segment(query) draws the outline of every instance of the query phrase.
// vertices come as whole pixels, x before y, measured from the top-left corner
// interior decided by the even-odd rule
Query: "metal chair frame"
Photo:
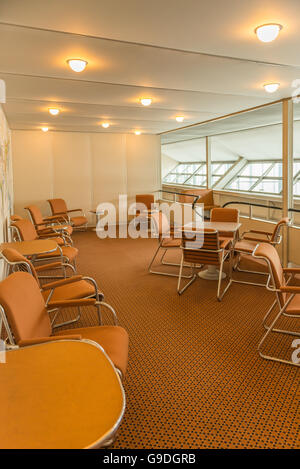
[[[295,336],[300,338],[300,332],[283,329],[278,329],[274,327],[282,315],[291,318],[295,318],[300,319],[300,315],[288,314],[286,310],[288,306],[296,294],[291,293],[284,305],[282,305],[280,300],[279,293],[283,294],[281,290],[275,287],[275,281],[271,264],[267,258],[257,255],[256,251],[259,245],[259,243],[254,250],[252,256],[259,259],[262,259],[267,262],[269,270],[269,275],[268,280],[265,286],[270,291],[276,293],[276,298],[267,312],[263,319],[263,325],[266,331],[258,345],[257,349],[261,357],[270,360],[274,361],[288,364],[296,366],[300,366],[300,364],[296,364],[291,361],[265,354],[261,350],[262,346],[267,338],[271,332],[273,332]],[[272,322],[269,326],[265,323],[276,305],[280,308],[278,313]],[[287,279],[286,286],[293,276],[292,275]]]
[[[240,258],[241,254],[249,255],[249,256],[253,255],[254,250],[251,254],[244,251],[240,250],[234,248],[234,253],[237,253],[237,260],[233,268],[235,271],[250,274],[254,274],[266,276],[270,275],[266,272],[255,271],[244,269],[239,268]],[[270,237],[274,234],[272,233],[265,233],[265,236],[267,236],[266,240],[260,242],[266,242],[274,246],[274,247],[280,245],[282,240],[281,230],[283,229],[283,226],[288,226],[288,224],[282,224],[278,226],[277,232],[273,242]],[[234,281],[237,283],[246,284],[255,286],[266,287],[268,282],[268,278],[266,283],[262,283],[242,281]],[[245,235],[249,234],[256,234],[250,230],[243,233],[240,240],[244,240]],[[257,241],[254,238],[253,241]]]
[[[214,249],[216,250],[210,249],[206,249],[200,248],[199,252],[215,253],[217,254],[221,253],[221,258],[219,270],[219,274],[217,292],[217,298],[220,302],[229,288],[234,281],[232,278],[232,255],[233,251],[232,249],[226,250],[224,248]],[[177,291],[180,296],[197,278],[197,273],[195,273],[195,269],[198,264],[191,264],[192,268],[192,279],[188,282],[186,284],[182,289],[180,289],[181,279],[183,276],[181,275],[184,261],[184,253],[182,253],[179,276],[177,286]],[[223,269],[224,263],[227,258],[229,258],[229,280],[221,295],[221,286]],[[189,248],[181,246],[181,249],[187,251],[198,251],[194,248]],[[216,233],[218,231],[213,231]]]
[[[51,228],[54,233],[59,237],[63,238],[65,246],[70,245],[68,246],[73,246],[73,241],[71,237],[67,231],[63,228],[64,224],[62,222],[56,221],[48,221],[46,220],[41,224],[46,226],[46,230]],[[38,231],[39,227],[39,225],[35,223],[35,222],[29,209],[25,207],[25,210],[28,212],[29,218],[32,223],[37,231]],[[47,238],[47,233],[45,233],[45,238]],[[38,235],[43,236],[42,232]],[[59,225],[61,225],[61,229],[58,228]],[[66,241],[67,239],[68,243],[67,245]]]
[[[92,278],[87,276],[83,276],[82,280],[89,282],[94,286],[95,293],[87,296],[84,298],[95,298],[96,302],[95,306],[97,310],[99,325],[103,324],[102,323],[101,306],[105,307],[112,313],[114,325],[118,324],[116,312],[108,303],[104,302],[104,295],[98,288],[96,281]],[[59,308],[48,309],[48,304],[51,299],[56,287],[49,289],[50,291],[46,301],[45,305],[49,313],[52,313],[56,311],[56,313],[51,321],[53,329],[70,324],[74,323],[79,321],[81,317],[81,307],[78,307],[78,314],[76,318],[59,324],[54,324],[54,323],[59,312]],[[24,261],[16,262],[12,262],[5,258],[1,252],[1,256],[9,266],[12,271],[25,271],[29,273],[34,277],[34,274],[30,265],[30,264]],[[73,271],[73,266],[70,264],[65,264],[66,267],[70,267]],[[25,269],[21,267],[24,265]],[[1,333],[1,327],[0,330]]]
[[[37,258],[38,254],[36,255],[31,257],[31,261],[34,265],[34,263],[42,262],[51,261],[53,262],[56,258],[60,260],[62,265],[72,265],[73,269],[75,273],[77,272],[76,261],[76,259],[73,260],[73,264],[70,263],[68,257],[63,255],[62,248],[58,245],[57,244],[57,248],[60,253],[60,255],[53,257],[49,257]],[[19,231],[17,227],[13,225],[10,225],[10,229],[12,234],[12,239],[16,242],[21,242],[23,241]],[[40,276],[40,278],[56,278],[58,279],[67,277],[66,276],[65,270],[63,276]],[[51,239],[51,237],[47,239]]]

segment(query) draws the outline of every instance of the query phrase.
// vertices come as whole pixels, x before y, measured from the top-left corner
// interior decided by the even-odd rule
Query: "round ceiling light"
[[[280,85],[279,83],[268,83],[263,85],[265,89],[268,93],[272,93],[278,90],[278,89]]]
[[[255,32],[258,38],[261,42],[271,42],[276,39],[279,33],[282,28],[282,25],[278,24],[265,24],[260,26],[255,29]]]
[[[101,124],[103,128],[107,128],[111,125],[108,123],[103,123]]]
[[[57,108],[49,108],[49,112],[52,116],[53,114],[54,116],[59,114],[60,112],[61,111]]]
[[[143,106],[147,106],[151,105],[152,101],[152,99],[150,98],[141,98],[140,101]]]
[[[83,71],[86,67],[88,62],[84,60],[80,59],[68,59],[67,62],[71,69],[76,72],[78,73]]]
[[[135,133],[135,135],[141,135],[141,131],[140,130],[136,130]]]
[[[41,130],[44,132],[46,132],[50,129],[48,127],[44,126],[42,128],[41,126]]]
[[[176,116],[176,121],[179,122],[183,122],[184,120],[184,116]]]

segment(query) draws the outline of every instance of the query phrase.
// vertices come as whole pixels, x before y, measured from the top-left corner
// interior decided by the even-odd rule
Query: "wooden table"
[[[18,242],[14,242],[4,243],[0,244],[0,251],[6,248],[12,248],[18,251],[18,252],[26,257],[31,256],[53,252],[57,249],[58,245],[54,240],[48,239],[43,240],[23,241]]]
[[[62,340],[22,348],[6,352],[6,363],[0,364],[0,397],[1,407],[0,448],[23,448],[27,449],[56,448],[92,448],[101,446],[114,436],[123,416],[125,407],[125,397],[122,385],[114,367],[101,348],[87,341],[71,340]]]
[[[238,223],[230,222],[219,222],[203,221],[196,226],[193,222],[186,225],[185,224],[185,228],[188,229],[196,228],[200,230],[204,228],[205,229],[213,229],[217,231],[225,232],[230,233],[234,233],[234,238],[236,238],[237,233],[240,227],[241,227],[241,223],[237,222]],[[206,270],[200,271],[197,276],[207,280],[218,280],[219,276],[219,272],[215,265],[208,265]],[[223,271],[222,278],[226,278],[226,274]]]

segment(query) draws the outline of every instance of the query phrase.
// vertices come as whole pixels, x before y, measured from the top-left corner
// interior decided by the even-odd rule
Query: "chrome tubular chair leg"
[[[291,361],[284,359],[265,354],[261,351],[261,348],[270,333],[274,331],[274,327],[277,322],[283,314],[287,307],[290,303],[294,297],[295,295],[291,294],[284,306],[280,309],[279,313],[277,314],[269,328],[263,336],[261,340],[258,345],[257,349],[261,357],[268,360],[292,365],[300,367],[300,363],[295,363]],[[299,334],[292,332],[289,334],[293,336],[298,336]]]
[[[76,322],[80,320],[81,316],[81,309],[82,308],[78,307],[78,314],[76,318],[62,323],[56,324],[55,324],[51,327],[54,329],[63,326],[71,324]],[[56,318],[57,314],[55,317]]]
[[[177,274],[152,270],[152,266],[155,260],[160,249],[162,248],[161,243],[160,243],[149,265],[148,270],[149,273],[160,275],[174,277],[178,278],[179,275]],[[190,279],[193,276],[191,275],[189,276],[183,275],[182,274],[182,278]],[[168,264],[166,265],[180,266],[180,264]],[[162,257],[163,258],[165,254],[165,252]]]
[[[114,325],[118,325],[118,322],[117,315],[113,307],[107,303],[103,301],[99,301],[99,306],[102,306],[106,308],[112,313]],[[97,303],[96,306],[98,306]]]
[[[282,329],[277,329],[273,328],[271,332],[275,332],[289,335],[291,334],[296,336],[300,336],[300,332]],[[263,320],[263,325],[266,330],[269,330],[270,328],[271,327],[266,324],[266,320],[270,314],[274,307],[277,303],[277,301],[276,299],[266,314]],[[293,318],[298,318],[299,320],[299,315],[290,315],[284,312],[281,314],[286,317]]]
[[[222,261],[220,266],[218,284],[217,297],[218,301],[221,301],[223,298],[225,294],[231,285],[232,283],[232,252],[230,253],[229,266],[229,279],[228,283],[221,294],[220,293],[222,278],[223,269],[224,263],[224,253],[223,256]]]
[[[182,289],[180,289],[181,278],[185,278],[182,276],[183,260],[183,256],[182,258],[182,262],[181,266],[180,275],[178,279],[177,291],[180,296],[196,279],[198,275],[194,273],[195,268],[193,264],[192,268],[192,272],[191,279],[190,281],[186,283]]]

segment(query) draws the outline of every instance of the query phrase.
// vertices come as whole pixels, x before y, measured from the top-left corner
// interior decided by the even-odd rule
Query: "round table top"
[[[0,425],[0,448],[88,448],[101,446],[101,443],[110,438],[120,424],[125,409],[125,397],[121,382],[112,364],[100,347],[94,345],[87,341],[71,340],[63,340],[6,351],[6,363],[0,363],[0,396],[2,425]]]
[[[31,256],[35,255],[48,253],[53,252],[57,249],[57,242],[53,240],[49,239],[43,239],[39,240],[26,241],[2,243],[0,246],[0,250],[7,248],[12,248],[17,250],[21,254],[25,256]]]

